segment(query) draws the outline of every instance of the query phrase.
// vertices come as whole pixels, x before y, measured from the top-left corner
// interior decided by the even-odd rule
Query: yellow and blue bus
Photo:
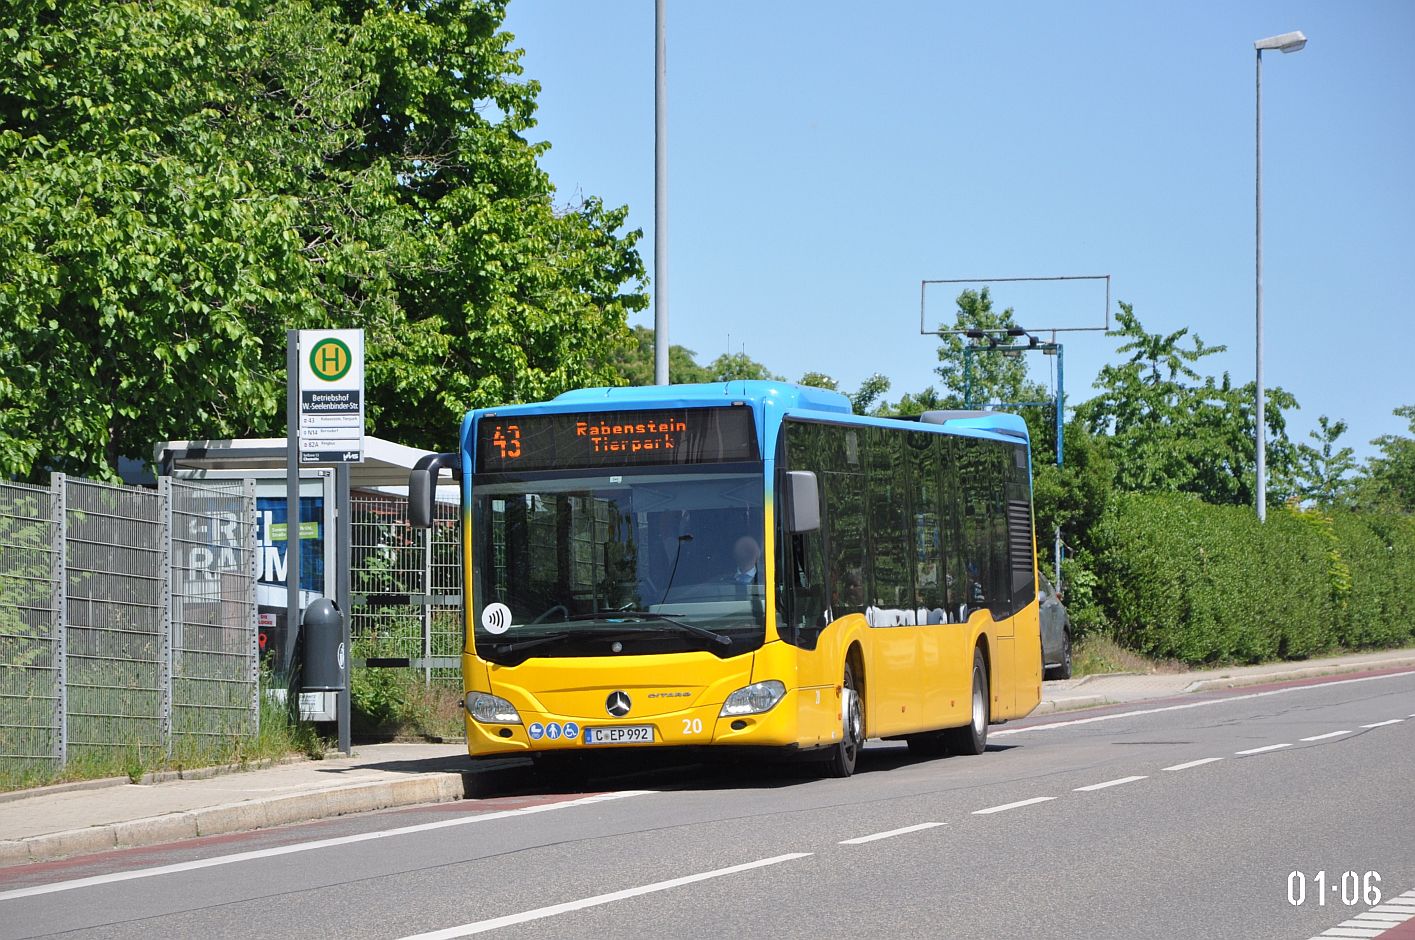
[[[715,384],[578,390],[546,402],[471,411],[462,423],[459,452],[424,457],[410,478],[410,517],[415,525],[429,525],[437,473],[448,468],[460,479],[465,603],[464,685],[469,754],[547,756],[604,749],[711,746],[806,752],[832,776],[850,776],[866,738],[903,739],[919,754],[982,753],[989,724],[1028,714],[1039,703],[1042,673],[1027,429],[1020,417],[992,412],[931,412],[912,420],[856,416],[841,393],[776,382],[739,381]]]

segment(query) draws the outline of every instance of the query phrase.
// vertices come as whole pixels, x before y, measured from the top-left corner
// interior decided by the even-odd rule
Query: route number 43
[[[1354,906],[1363,902],[1368,906],[1379,905],[1382,897],[1380,889],[1381,877],[1378,872],[1368,871],[1361,875],[1354,871],[1346,871],[1339,876],[1339,881],[1334,877],[1329,885],[1326,871],[1319,871],[1310,877],[1313,889],[1312,897],[1319,906],[1326,906],[1328,891],[1332,894],[1334,901],[1338,895],[1345,906]],[[1288,880],[1288,900],[1292,906],[1301,906],[1307,901],[1309,877],[1302,871],[1291,871]]]
[[[703,729],[703,725],[701,719],[695,718],[682,718],[683,725],[682,730],[683,735],[698,735],[702,733]]]

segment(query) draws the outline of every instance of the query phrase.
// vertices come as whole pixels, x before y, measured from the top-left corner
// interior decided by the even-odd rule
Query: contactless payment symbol
[[[499,602],[487,604],[482,613],[481,621],[484,628],[491,634],[498,635],[505,633],[511,625],[511,613],[508,606]]]
[[[527,728],[529,737],[533,740],[539,740],[545,735],[545,727],[540,722],[534,722]]]

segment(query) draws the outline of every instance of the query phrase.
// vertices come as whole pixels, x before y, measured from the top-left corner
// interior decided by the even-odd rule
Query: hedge
[[[1116,494],[1093,533],[1091,608],[1080,618],[1103,624],[1120,643],[1149,656],[1205,664],[1297,659],[1333,650],[1397,646],[1415,643],[1415,519],[1289,509],[1272,511],[1261,526],[1250,508],[1209,505],[1187,495]]]

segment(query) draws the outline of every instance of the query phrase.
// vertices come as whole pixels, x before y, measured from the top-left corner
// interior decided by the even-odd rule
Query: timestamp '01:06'
[[[1328,891],[1332,894],[1334,902],[1338,897],[1343,905],[1352,906],[1363,903],[1369,907],[1381,903],[1382,896],[1379,886],[1382,877],[1376,871],[1367,871],[1363,874],[1349,870],[1330,880],[1325,870],[1314,873],[1310,878],[1313,889],[1311,896],[1318,906],[1326,906]],[[1300,871],[1292,871],[1288,878],[1288,902],[1294,906],[1300,906],[1307,902],[1309,876]]]

